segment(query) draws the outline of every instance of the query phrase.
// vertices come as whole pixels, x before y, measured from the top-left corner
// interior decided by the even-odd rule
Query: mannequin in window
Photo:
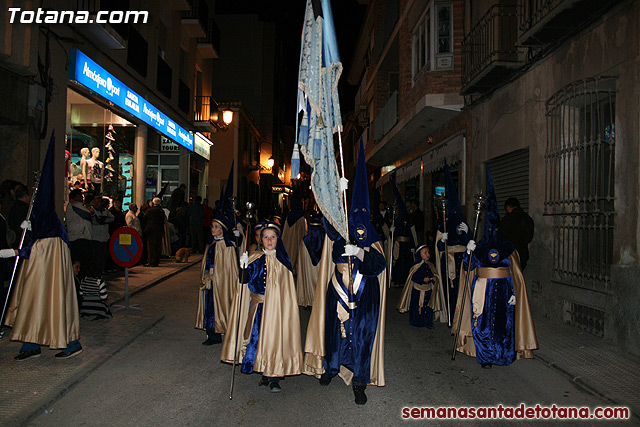
[[[80,151],[81,158],[80,162],[80,166],[83,178],[84,177],[85,178],[83,187],[86,190],[90,189],[88,187],[89,183],[87,181],[88,173],[87,160],[90,155],[90,151],[88,147],[83,147]]]
[[[91,151],[92,157],[86,161],[87,168],[86,181],[90,181],[92,183],[95,194],[99,194],[101,190],[102,178],[103,167],[103,163],[98,159],[100,155],[100,149],[97,147],[93,147]]]

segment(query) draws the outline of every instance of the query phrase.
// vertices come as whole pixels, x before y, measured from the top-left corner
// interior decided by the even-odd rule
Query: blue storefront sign
[[[70,55],[69,79],[75,81],[91,90],[157,130],[167,137],[173,140],[191,151],[194,151],[194,136],[188,132],[135,92],[121,82],[78,49],[72,49]]]

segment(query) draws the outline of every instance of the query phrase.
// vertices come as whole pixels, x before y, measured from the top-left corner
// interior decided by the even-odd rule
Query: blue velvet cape
[[[341,334],[340,321],[337,316],[337,304],[345,305],[331,282],[328,287],[326,296],[325,353],[324,366],[328,376],[333,377],[338,373],[341,364],[352,371],[356,380],[366,384],[370,382],[371,356],[372,349],[377,330],[378,319],[380,312],[380,290],[377,276],[385,269],[385,258],[377,250],[366,251],[362,263],[354,256],[352,260],[354,281],[357,271],[364,276],[357,294],[352,296],[348,291],[348,283],[343,283],[342,276],[336,268],[334,273],[340,285],[351,301],[356,303],[356,308],[350,312],[350,318],[343,324],[346,331],[346,338],[342,338]],[[346,257],[341,256],[344,252],[344,239],[338,238],[333,244],[333,261],[337,264],[347,262]]]
[[[325,230],[320,226],[310,226],[308,232],[303,238],[303,242],[306,247],[310,257],[313,266],[316,266],[319,262],[321,258],[322,254],[322,249],[324,244],[324,240],[326,236]]]

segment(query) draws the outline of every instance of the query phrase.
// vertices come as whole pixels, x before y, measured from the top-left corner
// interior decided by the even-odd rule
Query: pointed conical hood
[[[397,215],[394,222],[395,230],[395,236],[402,237],[409,237],[411,240],[410,246],[413,247],[418,243],[413,242],[413,236],[411,229],[414,225],[408,210],[396,184],[395,179],[395,173],[392,177],[391,182],[395,198],[397,210]]]
[[[448,209],[447,218],[447,231],[449,236],[448,243],[450,245],[466,245],[471,237],[471,230],[466,233],[458,227],[462,222],[466,223],[451,172],[445,158],[444,174],[445,172],[445,186]]]
[[[291,212],[287,216],[286,221],[290,228],[294,223],[304,215],[303,209],[302,200],[300,196],[300,191],[299,187],[294,185],[293,187],[292,202],[292,208]]]
[[[374,243],[380,239],[371,221],[371,217],[365,158],[363,143],[361,138],[355,177],[352,192],[352,201],[349,216],[349,229],[350,235],[360,247],[369,247]]]
[[[57,215],[55,207],[55,161],[54,157],[55,151],[55,139],[54,132],[52,132],[49,144],[42,167],[40,178],[34,201],[30,217],[32,242],[44,238],[59,237],[68,243],[68,237],[65,229]]]
[[[225,237],[227,237],[229,232],[235,227],[235,213],[230,199],[233,197],[233,181],[234,163],[232,162],[224,194],[222,197],[214,220],[222,225],[225,233]]]
[[[487,165],[487,185],[486,187],[487,195],[485,207],[485,231],[483,237],[478,243],[476,250],[474,254],[483,266],[500,266],[504,263],[500,262],[507,258],[514,250],[514,246],[508,241],[504,237],[501,230],[501,224],[498,205],[494,187],[489,167]]]

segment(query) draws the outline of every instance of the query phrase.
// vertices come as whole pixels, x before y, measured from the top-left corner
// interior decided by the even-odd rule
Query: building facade
[[[385,171],[394,170],[406,199],[419,199],[425,214],[426,229],[433,232],[438,218],[433,201],[441,192],[444,158],[453,168],[459,194],[470,220],[474,195],[484,189],[487,166],[491,169],[501,210],[507,197],[516,196],[537,225],[529,265],[525,272],[532,303],[538,314],[605,338],[636,354],[640,353],[639,292],[634,279],[639,274],[638,207],[638,70],[640,4],[632,1],[480,1],[370,0],[350,79],[362,87],[355,104],[360,106],[369,163],[380,169],[372,174],[385,198]],[[451,69],[445,68],[452,56]]]
[[[77,181],[85,188],[109,197],[140,204],[164,190],[167,197],[181,182],[188,185],[191,195],[206,195],[211,134],[217,129],[210,114],[202,118],[203,105],[212,94],[212,61],[219,56],[219,32],[213,20],[213,2],[202,0],[186,0],[150,5],[142,0],[94,1],[61,1],[46,5],[49,11],[73,13],[72,18],[86,15],[90,23],[80,24],[76,21],[38,22],[29,16],[41,6],[40,2],[8,2],[8,7],[0,12],[3,16],[3,42],[0,54],[0,74],[8,82],[0,109],[0,135],[3,152],[11,154],[0,159],[1,179],[13,179],[33,185],[33,172],[39,169],[49,135],[55,129],[59,171],[58,204],[60,214],[67,189]],[[121,23],[93,23],[101,11]],[[18,8],[24,22],[10,22],[11,7]],[[126,19],[133,10],[141,13]]]

